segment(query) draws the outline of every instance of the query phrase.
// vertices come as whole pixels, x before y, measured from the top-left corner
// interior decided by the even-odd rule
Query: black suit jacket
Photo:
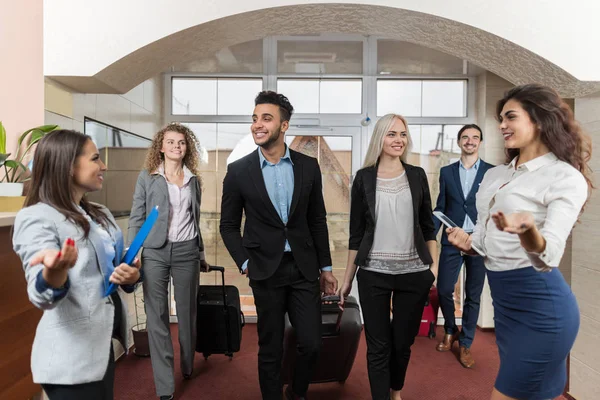
[[[467,214],[475,225],[477,221],[476,194],[484,175],[493,165],[481,160],[479,167],[470,191],[465,198],[460,180],[459,165],[458,161],[440,169],[439,186],[439,193],[436,206],[434,211],[441,211],[460,227],[464,226],[463,225]],[[444,228],[441,241],[442,245],[450,245]],[[438,218],[434,218],[435,231],[436,235],[439,230],[441,223]]]
[[[305,278],[312,281],[318,279],[320,268],[332,265],[330,253],[326,213],[322,190],[322,178],[320,169],[316,159],[297,152],[290,149],[290,157],[293,163],[294,179],[294,188],[287,225],[283,223],[269,197],[264,181],[257,150],[229,165],[227,173],[224,179],[221,211],[220,232],[225,245],[240,270],[244,262],[249,259],[248,272],[250,278],[254,280],[264,280],[273,275],[280,263],[283,255],[286,238],[289,242],[295,261]],[[246,217],[243,236],[240,231],[243,211]]]
[[[375,207],[376,195],[377,165],[361,169],[357,173],[352,186],[350,221],[350,230],[349,249],[358,251],[355,260],[355,265],[364,266],[373,244],[375,227]],[[430,193],[426,174],[422,168],[403,163],[410,189],[413,205],[413,214],[415,245],[421,261],[429,266],[433,261],[426,242],[435,239]],[[403,221],[397,221],[398,225],[402,227]]]

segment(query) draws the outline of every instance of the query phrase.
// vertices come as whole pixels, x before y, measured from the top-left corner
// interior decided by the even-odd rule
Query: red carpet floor
[[[494,334],[478,331],[472,349],[477,365],[471,370],[462,368],[454,353],[440,353],[435,350],[436,339],[418,337],[412,348],[412,354],[405,387],[402,395],[404,400],[485,400],[489,398],[498,368],[499,361]],[[213,355],[206,362],[201,354],[197,354],[193,377],[190,381],[183,380],[179,368],[179,344],[174,340],[175,353],[176,400],[218,400],[222,399],[241,400],[255,400],[261,398],[258,381],[257,364],[257,340],[256,325],[250,324],[243,328],[242,350],[230,361],[227,356]],[[117,362],[115,385],[115,400],[125,400],[156,399],[150,360],[130,354]],[[363,333],[353,369],[345,384],[332,383],[311,385],[308,393],[310,400],[365,400],[370,399],[369,385],[366,367],[366,347]],[[172,324],[172,337],[177,338],[177,326]],[[443,334],[442,328],[438,327],[438,337]]]

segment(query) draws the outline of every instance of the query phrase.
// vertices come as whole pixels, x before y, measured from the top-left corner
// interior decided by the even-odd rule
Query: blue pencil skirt
[[[500,368],[495,384],[495,389],[508,396],[522,400],[542,400],[555,398],[563,393],[567,379],[566,359],[573,345],[579,329],[580,315],[576,299],[561,273],[555,267],[549,272],[538,272],[532,267],[506,271],[487,271],[493,301],[496,338],[500,359]]]

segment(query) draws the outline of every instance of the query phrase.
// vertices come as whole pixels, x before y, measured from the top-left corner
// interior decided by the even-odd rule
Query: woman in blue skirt
[[[496,337],[500,358],[500,367],[491,400],[517,399],[523,400],[552,399],[562,394],[566,383],[566,359],[574,343],[579,327],[579,309],[572,291],[557,268],[563,254],[567,238],[576,222],[592,188],[588,164],[591,154],[591,142],[575,121],[571,110],[554,90],[540,85],[531,84],[516,87],[506,93],[497,106],[497,114],[506,149],[507,163],[488,170],[477,193],[478,221],[473,234],[469,235],[459,228],[447,229],[449,241],[462,251],[473,254],[477,252],[484,256],[494,306]]]

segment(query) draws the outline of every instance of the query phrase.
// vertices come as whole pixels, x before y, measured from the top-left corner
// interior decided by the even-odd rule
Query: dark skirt
[[[540,400],[554,398],[562,394],[566,385],[567,375],[566,359],[574,343],[579,328],[580,318],[579,310],[575,297],[558,269],[554,268],[549,272],[538,272],[532,267],[499,272],[495,271],[488,271],[488,278],[493,300],[496,337],[500,359],[500,367],[495,386],[497,390],[508,396],[524,400]]]

